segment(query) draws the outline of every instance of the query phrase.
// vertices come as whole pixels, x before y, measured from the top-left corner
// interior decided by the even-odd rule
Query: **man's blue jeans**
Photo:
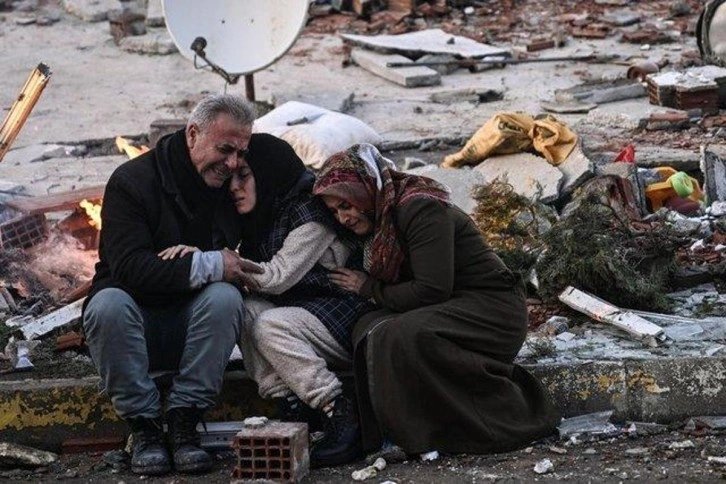
[[[167,401],[167,409],[182,407],[194,407],[203,410],[212,406],[221,390],[224,371],[232,351],[240,336],[244,315],[244,307],[242,297],[238,289],[228,283],[218,282],[207,286],[192,298],[179,305],[158,308],[139,306],[126,291],[115,288],[102,289],[92,298],[85,309],[83,324],[91,356],[118,415],[125,419],[137,417],[157,418],[162,414],[162,406],[159,392],[148,371],[163,370],[176,371]]]

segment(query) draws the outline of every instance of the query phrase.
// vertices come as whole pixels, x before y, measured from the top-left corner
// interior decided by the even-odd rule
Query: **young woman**
[[[312,192],[321,198],[341,225],[359,237],[364,247],[364,272],[345,268],[336,269],[329,278],[340,287],[373,300],[382,308],[364,315],[353,329],[354,368],[365,450],[375,450],[388,440],[412,454],[436,450],[454,453],[484,453],[510,450],[553,432],[559,417],[542,385],[524,369],[512,362],[524,342],[527,329],[527,312],[522,284],[491,250],[469,216],[451,204],[447,189],[431,179],[400,173],[372,145],[362,143],[327,159]]]
[[[318,466],[338,465],[354,459],[360,454],[360,433],[354,399],[345,394],[340,380],[332,370],[351,369],[351,332],[353,324],[370,306],[362,297],[338,287],[329,280],[329,270],[346,264],[351,251],[339,238],[333,228],[334,221],[321,201],[312,197],[311,190],[315,179],[287,142],[266,134],[253,134],[245,158],[231,180],[230,192],[241,221],[240,256],[259,264],[264,271],[260,274],[247,274],[253,296],[244,298],[248,315],[240,342],[246,370],[257,383],[261,397],[277,399],[285,418],[295,420],[310,418],[300,401],[317,411],[322,421],[323,439],[315,444],[311,453],[311,462]],[[163,256],[185,253],[189,249],[180,247]]]

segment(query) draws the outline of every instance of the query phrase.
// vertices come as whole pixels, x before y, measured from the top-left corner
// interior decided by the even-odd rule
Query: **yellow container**
[[[699,202],[703,202],[704,196],[698,181],[684,172],[679,172],[670,167],[658,167],[653,169],[661,176],[663,181],[650,184],[645,188],[645,194],[650,202],[652,211],[655,211],[662,207],[665,201],[672,197],[677,196]]]

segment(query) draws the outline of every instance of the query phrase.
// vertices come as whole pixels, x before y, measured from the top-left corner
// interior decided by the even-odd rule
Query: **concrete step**
[[[598,361],[525,365],[546,385],[565,418],[605,410],[614,410],[613,420],[621,422],[628,420],[664,423],[679,421],[690,416],[723,415],[726,407],[726,357],[677,357],[614,361]],[[58,452],[67,439],[98,439],[124,435],[127,426],[117,418],[107,396],[98,391],[99,377],[78,378],[80,379],[36,380],[0,382],[0,441],[8,441]],[[257,396],[256,386],[243,371],[227,371],[219,403],[205,418],[210,422],[237,421],[253,415],[272,415],[273,405]],[[350,381],[349,373],[342,378]]]

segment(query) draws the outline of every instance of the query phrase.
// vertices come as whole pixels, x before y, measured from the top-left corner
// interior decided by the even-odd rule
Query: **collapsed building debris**
[[[599,298],[570,286],[565,289],[558,297],[560,301],[598,321],[608,323],[626,331],[649,346],[657,346],[659,340],[664,340],[665,336],[662,328],[629,311],[621,309]]]

